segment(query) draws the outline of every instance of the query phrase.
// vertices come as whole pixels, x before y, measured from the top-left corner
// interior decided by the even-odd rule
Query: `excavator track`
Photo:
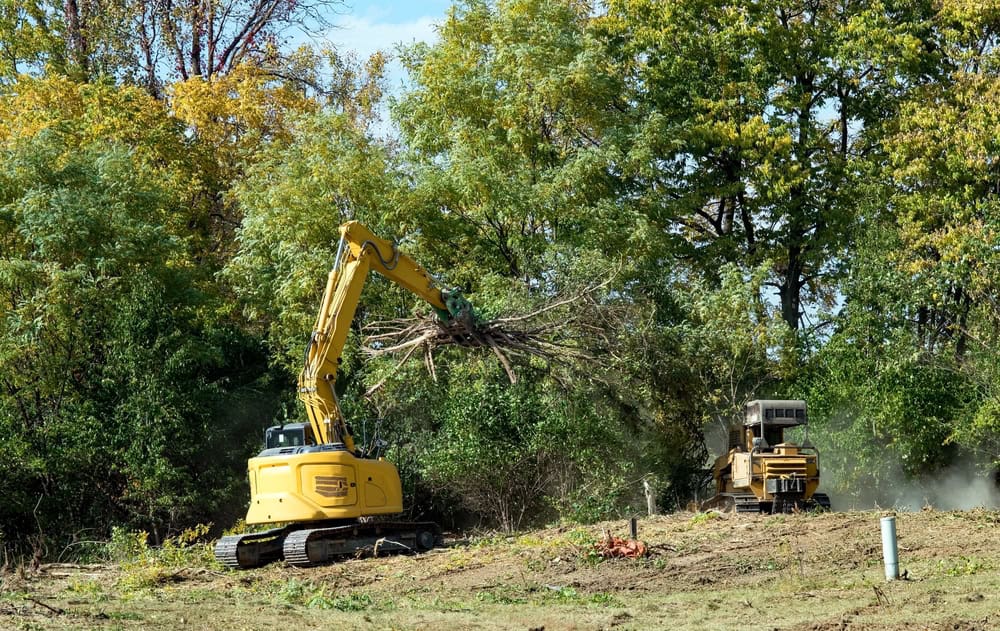
[[[831,502],[828,495],[824,493],[814,493],[811,498],[812,505],[808,507],[813,508],[818,507],[823,510],[828,511],[832,511]]]
[[[414,552],[428,550],[441,543],[440,529],[434,522],[386,522],[374,521],[329,527],[295,530],[285,537],[283,545],[283,557],[287,563],[300,567],[309,567],[329,562],[338,557],[353,554],[363,550],[369,550],[376,555],[382,552]]]
[[[739,514],[758,514],[762,512],[762,503],[754,495],[750,494],[744,495],[732,495],[735,505],[735,512]]]
[[[281,558],[283,541],[288,533],[295,527],[289,526],[260,532],[225,536],[218,540],[214,548],[214,553],[217,560],[225,566],[235,569],[247,569],[261,566]]]
[[[769,502],[761,502],[752,494],[723,493],[702,504],[702,510],[716,509],[726,512],[734,512],[738,514],[751,514],[793,512],[796,508],[831,510],[831,504],[828,496],[824,493],[815,493],[809,500],[791,499],[776,500]]]
[[[733,512],[741,514],[749,514],[760,513],[762,509],[761,504],[753,494],[722,493],[703,503],[700,510],[710,510],[715,509],[724,512]]]

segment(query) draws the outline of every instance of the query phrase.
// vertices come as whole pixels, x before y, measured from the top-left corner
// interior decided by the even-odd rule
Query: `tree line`
[[[487,317],[529,312],[557,297],[600,284],[582,308],[598,334],[575,338],[591,358],[522,362],[514,385],[492,355],[442,349],[431,376],[422,364],[362,354],[365,323],[408,316],[421,305],[380,278],[366,286],[339,378],[346,415],[364,439],[383,435],[404,478],[410,512],[451,526],[475,524],[513,529],[556,519],[587,521],[626,514],[639,507],[643,479],[654,483],[665,508],[684,507],[698,492],[713,439],[751,398],[807,398],[829,490],[848,496],[869,488],[891,504],[899,476],[919,480],[957,463],[973,462],[989,477],[1000,463],[1000,232],[1000,52],[1000,4],[957,0],[768,0],[749,2],[622,0],[462,0],[440,18],[436,41],[362,58],[332,46],[289,46],[289,28],[318,29],[341,8],[336,1],[226,0],[194,2],[0,0],[0,443],[0,547],[47,549],[106,536],[112,526],[147,529],[157,539],[200,521],[230,527],[246,507],[245,459],[258,451],[263,427],[303,415],[292,387],[343,220],[359,219],[468,296]],[[391,55],[408,71],[407,86],[387,94],[385,72]]]

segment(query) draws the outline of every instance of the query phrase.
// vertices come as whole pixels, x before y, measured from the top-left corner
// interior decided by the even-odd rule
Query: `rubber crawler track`
[[[332,527],[296,530],[286,536],[283,547],[283,557],[286,562],[299,567],[308,567],[330,562],[333,556],[342,556],[351,554],[374,545],[373,539],[403,539],[411,541],[412,545],[400,544],[395,547],[416,552],[432,548],[440,541],[440,528],[432,522],[393,522],[373,521]],[[342,546],[333,555],[316,557],[310,555],[310,543],[327,541],[344,540]],[[421,537],[421,533],[428,533],[429,536]]]
[[[441,543],[440,527],[431,522],[395,522],[374,521],[331,525],[310,529],[304,524],[296,524],[257,533],[225,536],[218,540],[214,549],[216,559],[225,566],[234,569],[249,569],[282,559],[295,566],[307,567],[331,562],[337,557],[353,554],[360,550],[376,547],[381,543],[384,549],[395,551],[421,551],[430,549]],[[309,543],[324,543],[335,542],[334,546],[315,546],[311,548]],[[315,557],[309,557],[311,549]]]
[[[214,553],[217,560],[225,566],[235,569],[246,569],[261,566],[280,558],[282,541],[292,527],[284,527],[255,533],[225,536],[218,540],[214,548]]]

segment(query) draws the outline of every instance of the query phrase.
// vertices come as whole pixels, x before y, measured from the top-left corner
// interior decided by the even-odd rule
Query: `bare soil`
[[[793,629],[797,630],[868,629],[1000,629],[1000,511],[898,513],[899,555],[906,579],[886,583],[881,562],[880,512],[868,512],[759,516],[684,513],[641,519],[638,536],[650,547],[649,557],[638,559],[600,559],[592,544],[607,532],[623,537],[628,531],[627,522],[555,527],[511,537],[498,536],[449,541],[448,547],[420,555],[346,560],[326,567],[303,569],[277,564],[251,571],[230,571],[195,559],[143,560],[115,565],[49,565],[6,572],[0,579],[0,629],[316,629],[333,627],[351,629]]]

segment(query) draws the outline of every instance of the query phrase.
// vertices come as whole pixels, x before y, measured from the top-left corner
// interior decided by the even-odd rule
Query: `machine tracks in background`
[[[827,511],[831,510],[831,504],[828,496],[824,493],[815,493],[808,501],[800,498],[787,498],[781,501],[774,501],[760,502],[754,494],[723,493],[702,504],[701,510],[719,510],[725,512],[733,512],[738,514],[783,513],[789,513],[798,510],[813,510],[818,508]]]

